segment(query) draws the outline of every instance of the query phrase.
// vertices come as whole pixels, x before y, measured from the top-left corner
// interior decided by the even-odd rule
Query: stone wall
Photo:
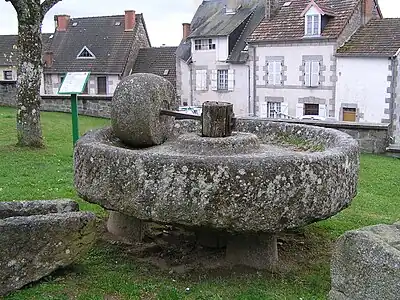
[[[361,152],[366,153],[373,153],[377,154],[386,152],[386,149],[389,145],[390,138],[389,137],[389,124],[371,123],[352,123],[348,122],[328,121],[306,120],[280,120],[277,122],[288,122],[292,123],[305,124],[315,126],[319,126],[339,130],[348,134],[358,141],[361,149]]]
[[[84,115],[98,117],[109,118],[110,114],[110,107],[112,96],[92,95],[82,95],[78,97],[78,108],[79,114]],[[70,112],[70,99],[68,96],[54,95],[42,95],[41,111]]]
[[[16,86],[16,82],[14,81],[0,81],[0,106],[15,106],[15,102],[17,91]]]

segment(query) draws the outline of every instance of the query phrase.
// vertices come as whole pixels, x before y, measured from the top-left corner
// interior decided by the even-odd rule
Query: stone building
[[[199,105],[208,100],[226,101],[233,102],[236,116],[247,116],[249,105],[250,71],[248,61],[248,52],[246,48],[246,40],[264,16],[264,6],[261,0],[233,0],[217,1],[204,1],[198,8],[190,24],[183,24],[183,39],[177,50],[177,92],[182,105]]]
[[[56,28],[54,34],[50,36],[51,41],[44,53],[44,72],[42,94],[56,94],[64,77],[67,72],[91,71],[91,75],[83,94],[96,95],[109,95],[113,93],[121,78],[130,74],[134,65],[140,48],[150,48],[150,41],[142,14],[137,14],[132,10],[127,10],[124,15],[78,18],[71,18],[67,15],[58,15],[54,17]]]
[[[336,56],[336,50],[346,42],[359,28],[375,18],[383,18],[376,0],[295,0],[291,1],[277,0],[266,0],[268,7],[264,19],[248,39],[249,45],[251,76],[251,112],[256,116],[278,118],[284,115],[300,118],[318,118],[323,119],[330,118],[339,120],[344,118],[338,114],[343,110],[336,94],[338,60]],[[349,98],[341,102],[349,102]]]
[[[341,47],[337,51],[337,68],[336,101],[337,105],[335,114],[342,120],[349,121],[365,121],[377,123],[390,123],[391,129],[392,143],[400,144],[400,25],[400,18],[374,19],[359,30]]]

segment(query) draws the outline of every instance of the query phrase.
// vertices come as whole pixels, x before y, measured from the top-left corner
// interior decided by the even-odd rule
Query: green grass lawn
[[[70,268],[60,271],[5,298],[9,300],[20,299],[172,299],[241,299],[245,300],[268,299],[325,299],[330,287],[329,268],[330,248],[333,240],[347,230],[380,223],[393,223],[400,218],[400,160],[391,158],[371,155],[361,155],[361,171],[358,195],[350,207],[331,219],[308,226],[293,239],[282,246],[281,254],[285,262],[289,262],[285,272],[275,274],[255,271],[241,272],[240,269],[211,271],[201,270],[179,275],[158,269],[138,259],[123,247],[107,243],[100,243],[91,251],[87,257]],[[47,149],[40,150],[16,149],[15,109],[0,107],[0,201],[69,198],[78,200],[82,210],[91,210],[104,217],[104,211],[97,206],[86,203],[78,198],[73,187],[73,177],[71,119],[70,114],[54,113],[42,113],[42,122]],[[109,120],[84,117],[80,117],[80,133],[109,124]]]

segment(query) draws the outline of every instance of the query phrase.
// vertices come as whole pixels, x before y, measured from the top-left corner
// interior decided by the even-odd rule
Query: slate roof
[[[290,6],[283,6],[284,3],[290,0],[279,0],[279,8],[271,19],[264,19],[255,30],[250,37],[248,41],[251,42],[274,41],[280,41],[304,39],[305,18],[300,16],[311,0],[292,0]],[[331,14],[335,13],[335,16],[330,18],[320,37],[312,39],[335,39],[340,35],[357,6],[360,0],[313,0],[321,9],[328,11]]]
[[[226,14],[225,5],[225,1],[208,1],[200,6],[210,6],[205,10],[208,10],[211,16],[207,18],[204,18],[199,26],[191,31],[189,38],[200,37],[225,36],[229,35],[251,15],[253,11],[260,1],[256,0],[241,0],[241,6],[239,10],[234,14]]]
[[[139,53],[132,71],[132,73],[150,73],[158,75],[165,78],[171,82],[176,89],[176,58],[175,53],[178,47],[155,47],[153,48],[143,48],[139,50]],[[168,70],[168,74],[164,75],[165,70]]]
[[[18,39],[18,35],[0,35],[0,65],[3,66],[7,66],[16,65],[17,63],[18,51],[16,48],[17,43]],[[43,33],[42,36],[43,47],[43,51],[45,51],[49,46],[51,33]],[[10,56],[12,57],[11,62],[10,60]]]
[[[381,57],[394,57],[400,48],[400,18],[387,18],[385,19],[374,19],[369,22],[358,30],[351,38],[350,40],[337,50],[337,56],[358,56]]]
[[[52,67],[46,67],[44,73],[58,73],[84,71],[90,71],[95,74],[123,74],[127,63],[129,54],[133,44],[139,22],[144,22],[142,14],[136,14],[136,26],[134,30],[125,32],[125,21],[124,15],[78,18],[71,18],[66,32],[55,32],[52,43],[49,49],[54,55],[54,61]],[[95,55],[96,59],[77,59],[76,57],[85,46]],[[117,22],[121,25],[116,26]]]
[[[237,42],[228,59],[231,62],[242,62],[248,57],[241,52],[245,48],[247,38],[264,16],[264,6],[265,0],[238,0],[238,4],[242,7],[234,14],[226,14],[225,11],[226,0],[210,0],[208,1],[204,1],[198,8],[191,22],[191,33],[188,38],[212,37],[221,36],[226,36],[233,32],[235,29],[248,19],[250,19],[245,29]],[[182,41],[177,50],[176,56],[187,62],[191,56],[191,44],[190,39]]]

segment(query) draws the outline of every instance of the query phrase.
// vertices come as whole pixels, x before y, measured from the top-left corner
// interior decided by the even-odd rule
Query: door
[[[97,82],[98,94],[103,95],[105,95],[107,92],[107,86],[106,81],[107,81],[105,76],[100,76],[102,77],[97,77]]]
[[[343,108],[343,121],[354,122],[356,121],[356,109],[354,108]]]

